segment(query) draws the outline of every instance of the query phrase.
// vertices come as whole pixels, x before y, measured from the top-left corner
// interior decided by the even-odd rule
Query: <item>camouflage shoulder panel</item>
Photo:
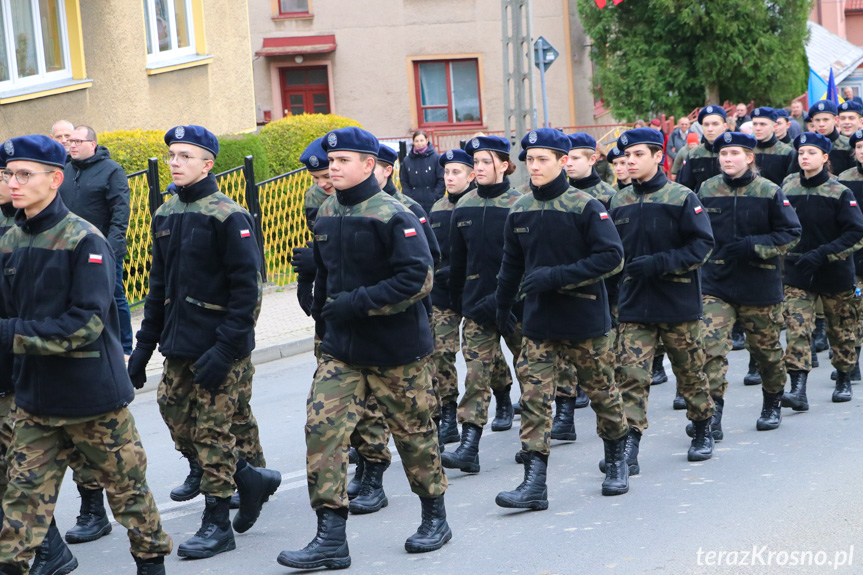
[[[839,150],[851,150],[850,143],[850,137],[840,134],[836,141],[833,144],[833,148]]]
[[[838,176],[838,181],[863,181],[863,173],[862,175],[856,166],[844,171]]]
[[[349,213],[344,214],[349,217],[358,217],[376,220],[386,223],[396,214],[406,212],[411,213],[407,206],[385,192],[381,191],[364,201],[349,208]],[[319,210],[319,218],[321,214]]]
[[[336,211],[338,206],[338,202],[335,193],[326,198],[320,206],[317,214],[316,219],[323,217],[333,216],[336,215]]]
[[[774,198],[779,188],[778,186],[768,179],[758,176],[746,188],[745,195],[749,197],[766,198],[770,199]]]
[[[788,195],[788,190],[802,187],[800,184],[800,172],[790,174],[784,178],[781,187],[786,195]]]
[[[704,144],[699,144],[698,146],[690,150],[687,160],[690,161],[701,158],[711,158],[717,155],[713,152],[708,151]]]
[[[609,208],[612,210],[616,208],[638,203],[638,196],[634,191],[633,186],[630,185],[619,191],[612,197]]]
[[[727,184],[721,174],[719,174],[710,178],[701,184],[698,194],[700,198],[720,197],[724,197],[733,195],[731,189]]]
[[[781,141],[776,140],[778,141],[774,147],[774,154],[779,155],[793,155],[794,151],[792,146]]]
[[[398,191],[392,196],[404,205],[408,207],[420,206],[420,204],[402,192]]]
[[[598,200],[604,204],[608,204],[611,199],[617,192],[614,188],[602,180],[599,184],[586,188],[582,190],[593,198]]]
[[[307,209],[318,208],[328,196],[324,190],[314,183],[305,193],[304,198],[304,207]]]
[[[204,215],[214,217],[220,221],[224,221],[234,213],[243,213],[248,214],[248,211],[228,196],[221,192],[216,192],[190,203],[186,204],[180,201],[179,196],[173,196],[162,205],[156,212],[156,216],[160,216],[167,217],[176,213],[200,213]]]
[[[483,199],[479,196],[476,187],[474,189],[466,193],[461,199],[455,207],[455,209],[459,209],[467,207],[475,207],[483,205]]]
[[[850,189],[842,184],[836,179],[831,178],[830,180],[817,188],[819,195],[835,199],[839,199],[842,194]]]
[[[661,204],[676,206],[683,206],[690,194],[695,194],[690,189],[680,184],[671,181],[655,192],[645,195],[644,200],[645,203]]]
[[[153,217],[166,217],[178,211],[182,211],[182,207],[177,206],[180,202],[179,196],[175,194],[168,196],[164,203],[158,208]]]
[[[79,242],[89,235],[96,235],[104,241],[104,237],[96,227],[85,220],[71,212],[50,229],[30,237],[32,241],[32,247],[51,250],[64,250],[71,251],[75,250]]]
[[[450,200],[448,194],[446,194],[434,203],[431,209],[431,212],[446,211],[452,211],[455,206]]]

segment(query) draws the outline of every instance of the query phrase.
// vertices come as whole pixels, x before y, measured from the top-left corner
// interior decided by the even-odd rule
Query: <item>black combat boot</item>
[[[813,369],[820,367],[820,364],[817,356],[815,340],[813,338],[811,345],[811,364]]]
[[[349,500],[352,500],[358,496],[362,487],[366,461],[364,457],[358,455],[358,460],[353,478],[347,485],[347,493]]]
[[[809,407],[807,396],[806,397],[807,372],[794,370],[788,372],[791,384],[789,392],[783,394],[781,402],[781,407],[790,408],[795,411],[808,411]]]
[[[514,403],[513,406],[513,411],[514,415],[521,415],[521,410],[520,399]]]
[[[94,541],[111,532],[112,527],[105,510],[102,489],[89,490],[78,485],[78,490],[81,497],[81,504],[75,527],[71,528],[65,535],[66,543],[73,544]]]
[[[605,455],[606,469],[606,477],[602,484],[602,495],[607,496],[621,495],[627,493],[629,489],[629,467],[626,458],[626,436],[617,440],[611,440],[603,439]]]
[[[515,462],[521,465],[523,465],[524,461],[524,453],[520,450],[516,452],[515,457]]]
[[[818,353],[828,350],[830,346],[829,343],[826,332],[826,318],[816,318],[815,323],[815,328],[813,334],[814,351]]]
[[[525,452],[522,456],[524,468],[524,481],[512,491],[505,491],[498,494],[495,501],[498,506],[506,508],[544,510],[548,508],[547,488],[546,484],[547,472],[547,462],[548,456],[535,452]]]
[[[420,497],[422,512],[422,518],[421,523],[416,532],[405,541],[405,550],[410,553],[424,553],[439,549],[452,538],[452,532],[446,520],[446,513],[443,495],[436,497]]]
[[[658,385],[668,381],[668,377],[665,371],[663,360],[664,360],[664,354],[655,354],[652,365],[651,385]]]
[[[454,402],[448,402],[441,405],[441,422],[439,428],[439,444],[446,444],[459,442],[460,438],[457,422],[457,404]]]
[[[345,531],[348,509],[334,510],[326,507],[316,510],[318,521],[316,534],[312,541],[304,548],[298,551],[282,551],[277,558],[278,564],[297,569],[315,569],[323,567],[329,569],[343,569],[352,565]]]
[[[849,374],[850,380],[853,382],[857,382],[861,381],[861,375],[859,362],[860,352],[861,347],[856,347],[856,358],[855,364],[852,370]],[[831,380],[836,381],[838,374],[837,370],[833,370],[831,374]]]
[[[628,477],[640,474],[640,467],[637,458],[639,451],[640,441],[642,434],[636,428],[631,428],[625,437],[625,456],[628,466]],[[606,459],[602,459],[599,463],[599,468],[602,473],[607,473]]]
[[[715,405],[711,423],[712,434],[715,441],[720,441],[724,438],[724,434],[722,430],[721,424],[724,407],[724,398],[712,397]],[[686,433],[690,438],[694,438],[694,424],[691,422],[686,425]]]
[[[840,371],[837,378],[834,391],[832,395],[832,400],[834,403],[847,402],[852,399],[852,395],[851,382],[849,373]]]
[[[778,428],[781,422],[781,406],[782,392],[773,393],[769,393],[762,389],[763,401],[761,415],[758,419],[756,425],[756,429],[760,431],[765,430],[773,430]]]
[[[137,569],[137,575],[165,575],[166,573],[164,565],[164,557],[158,557],[153,559],[143,560],[135,558]]]
[[[457,469],[469,473],[478,473],[480,470],[480,464],[478,454],[478,448],[482,432],[482,428],[465,422],[462,426],[462,431],[461,442],[454,452],[446,452],[441,455],[442,464],[444,468]]]
[[[576,398],[564,397],[559,396],[555,398],[556,409],[551,430],[551,439],[569,441],[575,441],[577,438],[574,420],[574,413]]]
[[[685,399],[681,392],[678,390],[673,401],[673,410],[684,410],[687,408]]]
[[[201,526],[194,536],[178,546],[177,552],[178,556],[197,559],[212,557],[220,553],[234,550],[236,548],[234,536],[229,517],[229,497],[221,498],[205,494],[205,508],[202,518]]]
[[[196,455],[188,454],[183,454],[189,461],[190,470],[188,475],[183,484],[171,491],[170,498],[175,501],[187,501],[197,496],[200,492],[201,479],[203,475],[203,470],[199,464]]]
[[[358,452],[354,447],[350,447],[349,450],[349,464],[357,464],[359,461],[359,457],[360,457]]]
[[[0,575],[22,575],[22,571],[19,567],[11,565],[4,564],[0,564]]]
[[[65,575],[77,569],[78,562],[69,549],[59,532],[53,517],[47,533],[37,551],[30,571],[30,575]]]
[[[273,470],[262,468],[257,468],[240,459],[238,463],[234,478],[240,498],[240,508],[233,521],[233,529],[239,533],[244,533],[253,526],[260,514],[264,501],[277,490],[281,482],[281,474]]]
[[[491,429],[493,432],[504,431],[511,429],[513,420],[513,405],[510,396],[511,385],[502,390],[495,391],[494,395],[496,403],[496,409],[495,416],[491,424]]]
[[[389,467],[389,463],[379,463],[366,461],[360,490],[357,496],[349,503],[349,512],[355,514],[366,514],[376,512],[388,505],[388,501],[382,485],[382,477],[385,470]]]
[[[762,378],[759,369],[758,364],[750,354],[750,356],[748,372],[745,376],[743,381],[744,385],[749,386],[758,385],[762,385]]]
[[[732,339],[732,350],[735,351],[745,349],[745,333],[742,325],[740,322],[736,322],[733,327],[731,335]]]
[[[712,434],[711,426],[712,418],[705,419],[693,422],[694,434],[687,456],[688,461],[703,461],[711,459],[714,447],[714,440]]]
[[[575,409],[582,409],[587,407],[591,404],[589,398],[580,385],[576,385],[576,392]]]

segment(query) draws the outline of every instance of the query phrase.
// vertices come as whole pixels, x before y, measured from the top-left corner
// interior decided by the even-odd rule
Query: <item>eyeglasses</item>
[[[180,165],[185,165],[192,159],[200,159],[199,157],[191,155],[187,153],[181,153],[177,154],[173,153],[168,153],[163,156],[163,160],[165,164],[170,164],[175,162]]]
[[[93,142],[93,140],[68,139],[68,143],[72,146],[78,146],[85,142]]]
[[[52,173],[58,170],[38,171],[23,171],[13,172],[8,170],[0,171],[0,176],[6,184],[10,183],[13,175],[20,185],[24,185],[27,184],[32,174],[43,173]]]

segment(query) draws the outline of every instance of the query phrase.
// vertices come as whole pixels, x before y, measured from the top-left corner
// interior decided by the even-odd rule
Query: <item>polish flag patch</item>
[[[607,212],[600,212],[599,215],[602,221],[603,220],[609,219],[609,216]]]
[[[425,224],[427,221],[428,220],[424,217],[423,217],[419,220],[421,224]]]
[[[251,233],[249,229],[242,229],[244,230],[240,230],[240,236],[243,238],[250,237],[251,235]]]
[[[856,201],[857,200],[852,200],[849,202],[850,206],[852,206],[856,207],[858,205]]]
[[[417,235],[416,229],[414,228],[409,228],[404,230],[404,233],[405,237],[412,237]]]
[[[103,262],[103,256],[100,254],[96,254],[91,253],[89,256],[88,262],[91,263],[102,264]]]
[[[694,209],[694,212],[697,214],[701,213],[703,210],[704,209],[700,206],[696,206]]]
[[[786,206],[791,206],[790,200],[786,199],[783,201],[783,205]]]

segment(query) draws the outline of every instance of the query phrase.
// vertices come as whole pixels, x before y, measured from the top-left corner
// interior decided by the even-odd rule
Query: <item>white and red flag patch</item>
[[[408,228],[404,230],[404,233],[405,237],[412,237],[417,235],[416,229],[414,228]]]
[[[602,220],[610,219],[609,218],[609,214],[606,212],[600,212],[599,215]]]
[[[89,256],[88,263],[93,263],[102,264],[103,262],[103,258],[102,254],[96,254],[90,253]]]
[[[697,214],[702,212],[703,210],[703,208],[701,206],[697,206],[694,208],[694,212]]]
[[[423,217],[419,220],[421,224],[425,224],[427,221],[428,220],[424,217]]]
[[[244,230],[240,230],[240,236],[243,238],[250,237],[251,235],[251,233],[249,229],[242,229]]]
[[[784,199],[783,201],[783,205],[786,206],[791,206],[791,204],[789,200],[788,199]]]
[[[856,200],[850,200],[849,205],[855,207],[858,205]]]

